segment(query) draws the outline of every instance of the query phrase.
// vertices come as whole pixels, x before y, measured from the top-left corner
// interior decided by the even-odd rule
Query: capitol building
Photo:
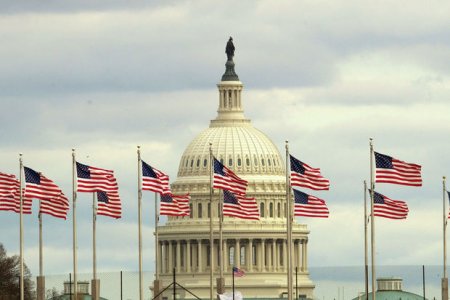
[[[220,277],[219,228],[219,197],[223,194],[215,189],[210,202],[210,146],[214,156],[244,180],[248,181],[247,196],[256,198],[260,214],[260,221],[238,219],[225,216],[222,224],[223,240],[223,268],[224,288],[226,292],[231,292],[232,278],[231,272],[233,265],[245,271],[245,276],[235,279],[236,290],[240,291],[244,298],[276,298],[287,297],[287,265],[288,257],[286,215],[287,217],[285,159],[271,140],[264,133],[253,127],[251,121],[244,116],[243,84],[236,73],[233,58],[229,57],[221,81],[217,84],[218,92],[218,113],[216,118],[210,121],[209,127],[198,134],[186,148],[180,160],[177,177],[171,188],[174,194],[191,194],[190,217],[169,217],[167,223],[158,226],[158,254],[157,269],[162,289],[172,283],[174,269],[176,274],[176,281],[185,288],[202,299],[208,299],[210,295],[210,276],[211,272],[210,253],[210,216],[213,222],[214,241],[212,249],[213,253],[213,276],[214,294],[219,290],[216,279]],[[305,224],[297,224],[294,219],[292,239],[293,246],[292,260],[293,270],[298,270],[294,277],[294,298],[297,291],[300,298],[313,298],[314,284],[309,277],[308,264],[308,238],[309,230]],[[176,288],[179,299],[195,299],[191,295],[181,288]],[[172,288],[161,294],[165,297],[172,298]]]

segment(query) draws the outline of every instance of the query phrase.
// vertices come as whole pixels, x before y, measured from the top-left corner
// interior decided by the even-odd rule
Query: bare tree
[[[8,297],[11,299],[20,299],[20,257],[16,255],[9,257],[7,254],[3,244],[0,243],[0,296]],[[24,299],[29,300],[34,300],[35,298],[34,284],[31,279],[31,273],[26,265],[24,263]]]

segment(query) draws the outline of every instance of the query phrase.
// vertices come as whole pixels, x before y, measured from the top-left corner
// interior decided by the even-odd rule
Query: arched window
[[[198,218],[202,218],[202,204],[200,203],[198,203],[198,210],[197,214]]]
[[[265,166],[265,162],[263,158],[261,160],[261,165],[264,166]]]
[[[194,163],[194,161],[195,160],[191,159],[190,167],[192,168]]]
[[[207,165],[207,159],[204,159],[203,166],[206,167]]]
[[[229,247],[229,265],[233,266],[234,264],[234,262],[235,248],[236,247],[233,246]]]
[[[238,158],[237,162],[238,166],[242,166],[241,165],[242,161],[241,163],[241,158]]]
[[[211,218],[211,205],[209,202],[207,205],[207,214],[208,218]]]
[[[260,204],[260,215],[261,217],[265,217],[264,208],[264,204],[262,201]]]
[[[280,218],[281,216],[281,203],[278,202],[277,207],[277,217]]]
[[[273,218],[273,204],[272,201],[269,205],[269,217]]]
[[[200,159],[197,159],[197,161],[196,166],[199,167],[200,165]]]
[[[285,202],[284,204],[284,216],[286,219],[287,215],[287,206]]]
[[[268,166],[271,166],[271,162],[270,158],[266,161],[268,162]]]
[[[189,161],[187,157],[185,160],[185,167],[188,167],[188,163]]]
[[[224,161],[223,158],[220,158],[220,162],[223,166]]]
[[[250,160],[247,156],[246,161],[246,165],[249,166],[250,166]]]
[[[229,158],[228,165],[231,167],[233,163],[232,158]]]
[[[246,250],[245,246],[241,246],[240,249],[240,263],[241,265],[245,265],[246,263],[246,253],[245,249]]]

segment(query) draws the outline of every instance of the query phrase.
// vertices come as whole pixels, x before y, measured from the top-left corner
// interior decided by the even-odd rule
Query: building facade
[[[169,217],[167,223],[158,227],[159,239],[158,251],[159,257],[158,261],[159,277],[164,287],[171,283],[173,270],[176,272],[176,281],[202,299],[210,298],[210,217],[213,218],[214,243],[213,247],[214,291],[216,291],[216,279],[220,274],[219,231],[219,198],[223,194],[218,190],[213,191],[212,202],[210,202],[210,146],[214,156],[239,176],[248,181],[247,195],[256,198],[260,212],[260,221],[253,221],[227,217],[223,218],[223,270],[226,292],[231,290],[231,270],[234,265],[245,271],[245,276],[236,279],[235,285],[245,298],[279,298],[287,295],[287,240],[286,217],[287,213],[285,159],[274,144],[264,133],[253,127],[250,120],[244,117],[242,92],[243,85],[235,71],[235,66],[232,57],[226,62],[226,70],[218,84],[218,114],[208,127],[192,140],[181,157],[177,178],[171,187],[173,194],[191,193],[191,217]],[[309,232],[306,225],[293,223],[293,266],[297,271],[297,290],[300,297],[312,298],[314,285],[309,276],[307,260]],[[194,298],[180,288],[177,292],[180,298]],[[294,278],[294,297],[296,283]]]

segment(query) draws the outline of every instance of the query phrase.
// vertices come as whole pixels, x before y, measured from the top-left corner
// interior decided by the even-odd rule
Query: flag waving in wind
[[[223,207],[223,215],[226,216],[235,217],[243,219],[254,220],[259,220],[259,212],[257,204],[255,198],[249,198],[242,195],[236,195],[224,189],[223,194],[224,198]]]
[[[77,192],[95,192],[99,191],[108,192],[118,192],[118,186],[112,170],[108,170],[89,166],[76,162],[77,176]]]
[[[40,173],[37,172],[28,167],[24,167],[25,178],[26,184],[25,193],[25,197],[30,198],[36,198],[41,200],[40,212],[51,215],[55,217],[66,219],[67,217],[67,212],[69,209],[69,202],[67,198],[63,193],[59,187],[52,181]]]
[[[248,183],[244,180],[239,177],[232,171],[226,167],[214,157],[214,169],[213,188],[221,189],[230,191],[236,194],[245,195]]]
[[[294,216],[318,217],[323,218],[328,218],[329,215],[329,211],[324,200],[318,198],[314,196],[309,195],[300,191],[293,189],[294,193],[295,205],[295,211]]]
[[[421,171],[421,166],[416,164],[411,163],[407,163],[386,155],[374,152],[375,156],[376,170],[375,178],[375,182],[380,183],[387,183],[403,185],[410,186],[422,186]]]
[[[97,215],[101,215],[116,218],[116,219],[121,218],[121,203],[120,198],[118,192],[109,192],[109,193],[101,191],[97,191]]]
[[[143,161],[142,162],[142,190],[151,191],[162,194],[163,195],[167,194],[171,194],[169,183],[169,176],[158,170],[152,167]]]
[[[374,192],[374,216],[382,217],[392,219],[406,219],[409,211],[406,202],[398,200],[393,200],[379,193]]]
[[[161,195],[160,202],[160,215],[175,216],[190,216],[190,209],[189,204],[190,198],[189,193],[185,195]]]
[[[294,186],[303,187],[315,190],[329,190],[329,180],[325,178],[321,175],[320,168],[313,168],[290,155],[291,179],[291,185]]]
[[[20,183],[13,174],[12,175],[0,172],[0,210],[9,211],[20,213]],[[23,197],[23,204],[22,208],[23,214],[31,214],[32,200],[29,198]]]

